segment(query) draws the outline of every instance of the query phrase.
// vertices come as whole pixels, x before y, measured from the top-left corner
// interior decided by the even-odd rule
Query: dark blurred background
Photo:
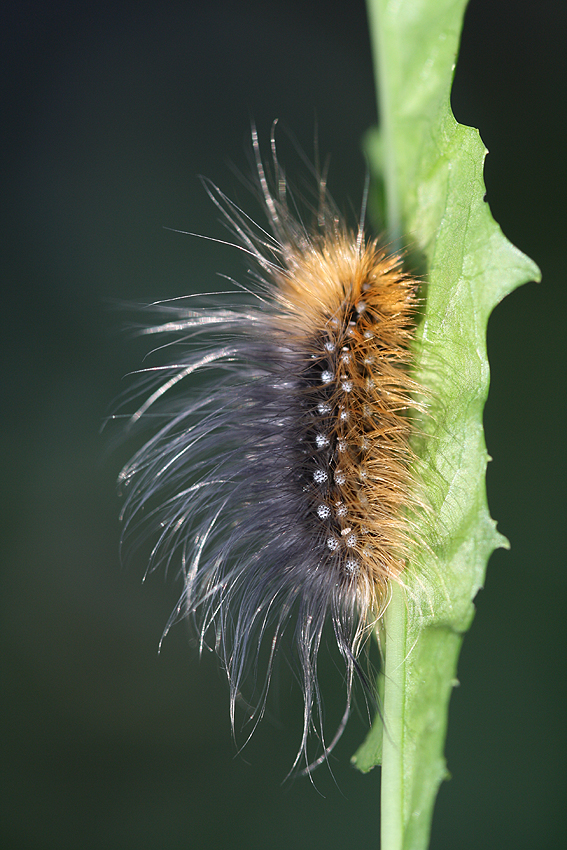
[[[379,770],[360,776],[348,762],[366,731],[364,716],[354,718],[332,760],[334,779],[324,767],[315,776],[317,791],[303,778],[281,786],[295,753],[301,719],[286,707],[289,678],[282,674],[277,716],[265,721],[241,756],[230,737],[226,683],[213,657],[196,658],[183,625],[174,628],[158,656],[158,641],[181,588],[174,578],[153,573],[143,585],[144,562],[120,566],[116,476],[130,449],[108,450],[108,435],[98,433],[127,372],[139,366],[147,344],[121,334],[123,318],[109,300],[144,302],[218,287],[217,271],[245,280],[247,268],[236,251],[166,231],[163,225],[223,238],[225,232],[196,175],[205,174],[248,208],[249,201],[229,163],[246,171],[251,117],[265,137],[273,117],[283,119],[311,157],[316,124],[321,152],[331,152],[331,189],[341,208],[358,207],[366,168],[359,149],[362,134],[377,121],[364,4],[359,0],[270,0],[262,2],[21,2],[4,4],[2,14],[3,149],[2,438],[2,693],[3,814],[0,843],[6,850],[207,848],[376,847],[379,824]],[[486,411],[490,506],[513,550],[493,555],[473,626],[465,641],[452,702],[446,754],[453,779],[440,789],[431,848],[558,848],[565,838],[565,545],[564,458],[565,216],[565,3],[471,0],[452,99],[457,120],[478,127],[490,153],[486,165],[487,198],[506,235],[541,266],[544,283],[520,288],[495,310],[488,329],[493,383]]]

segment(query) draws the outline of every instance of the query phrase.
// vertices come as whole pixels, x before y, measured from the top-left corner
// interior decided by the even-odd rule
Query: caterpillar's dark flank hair
[[[206,184],[240,248],[254,258],[255,270],[247,304],[226,294],[212,306],[174,301],[155,306],[163,321],[144,331],[177,342],[175,362],[157,371],[158,381],[131,421],[151,421],[156,431],[124,468],[124,541],[139,537],[140,525],[156,535],[151,564],[180,562],[185,576],[184,594],[171,621],[182,615],[193,619],[202,645],[213,643],[229,675],[232,724],[237,698],[264,641],[269,648],[266,675],[252,714],[257,721],[263,714],[275,657],[286,632],[298,662],[304,697],[303,735],[296,762],[303,756],[309,769],[323,759],[339,737],[350,711],[354,673],[360,671],[357,657],[387,605],[389,584],[399,578],[414,545],[410,517],[421,508],[413,475],[412,412],[419,389],[410,375],[417,299],[415,280],[403,271],[401,255],[389,254],[378,242],[348,228],[321,184],[315,224],[311,229],[290,212],[289,193],[272,143],[272,177],[265,171],[255,131],[253,137],[259,188],[269,225],[269,233],[251,220],[216,187]],[[346,667],[346,708],[339,730],[314,763],[306,754],[311,727],[323,739],[317,660],[324,624],[329,617]],[[169,402],[170,390],[179,383],[184,391]]]

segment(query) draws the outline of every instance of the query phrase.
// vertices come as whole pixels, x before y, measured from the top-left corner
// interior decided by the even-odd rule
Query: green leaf
[[[385,653],[385,669],[381,683],[384,726],[378,716],[368,737],[352,760],[364,772],[382,762],[381,850],[421,850],[428,846],[433,806],[440,782],[448,775],[443,754],[450,694],[456,682],[457,661],[462,639],[474,616],[473,599],[483,583],[487,560],[494,549],[508,543],[497,531],[487,509],[485,476],[488,459],[481,420],[489,386],[485,331],[492,308],[519,284],[539,278],[539,268],[504,238],[484,199],[483,165],[486,152],[477,130],[457,124],[450,107],[450,94],[466,0],[367,0],[380,103],[381,129],[369,136],[368,151],[374,178],[383,188],[388,233],[410,247],[425,274],[425,303],[418,333],[416,378],[430,393],[429,414],[423,424],[424,436],[419,439],[420,475],[432,507],[432,516],[423,518],[422,538],[427,542],[404,574],[404,589],[396,586],[382,625],[381,644]]]

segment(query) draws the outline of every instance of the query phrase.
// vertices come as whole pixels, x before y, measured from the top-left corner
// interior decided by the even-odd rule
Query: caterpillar
[[[420,390],[411,373],[419,283],[403,270],[403,257],[364,235],[364,208],[356,229],[350,229],[328,193],[325,179],[318,177],[318,201],[312,225],[303,224],[271,138],[271,167],[263,161],[255,128],[252,137],[258,192],[270,229],[262,228],[211,182],[205,185],[241,251],[255,263],[249,285],[193,306],[177,300],[154,305],[162,320],[142,331],[176,344],[177,361],[146,371],[152,391],[131,418],[131,424],[149,422],[155,432],[122,470],[124,541],[152,532],[156,537],[150,560],[151,566],[181,562],[185,590],[167,627],[185,615],[193,620],[201,648],[213,644],[227,672],[230,689],[230,715],[234,730],[236,705],[249,672],[255,679],[256,660],[262,646],[268,646],[267,669],[250,714],[255,726],[264,712],[274,664],[284,638],[292,645],[303,693],[303,730],[294,767],[304,758],[307,773],[326,758],[343,731],[351,709],[354,677],[367,678],[359,655],[387,605],[390,582],[400,580],[414,543],[411,518],[420,508],[411,441]],[[317,662],[324,626],[330,620],[345,667],[346,703],[343,718],[330,743],[325,743]],[[313,761],[308,756],[308,738],[314,729],[322,742],[323,753]]]

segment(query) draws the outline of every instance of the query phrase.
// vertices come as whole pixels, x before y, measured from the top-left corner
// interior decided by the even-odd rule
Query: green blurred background
[[[163,230],[164,225],[223,238],[225,232],[196,175],[205,174],[250,210],[249,200],[229,164],[245,170],[251,117],[265,138],[274,117],[291,128],[310,157],[316,124],[322,153],[331,152],[331,189],[341,208],[358,207],[365,173],[359,139],[377,119],[364,6],[361,0],[269,0],[262,2],[28,2],[4,3],[2,14],[3,149],[2,440],[3,491],[2,504],[2,849],[21,850],[204,848],[336,848],[377,846],[379,770],[362,777],[351,768],[348,759],[365,734],[364,711],[354,717],[332,760],[334,778],[324,767],[315,775],[316,790],[305,778],[281,785],[295,753],[301,720],[295,703],[288,711],[289,675],[281,673],[275,718],[266,720],[242,755],[237,755],[229,727],[226,684],[213,656],[198,660],[183,626],[175,627],[158,656],[158,639],[181,590],[178,580],[153,573],[143,585],[144,562],[119,565],[116,475],[129,449],[108,450],[108,433],[98,433],[127,372],[139,366],[146,344],[121,334],[123,318],[108,300],[140,302],[216,288],[220,271],[244,281],[247,269],[236,251]],[[493,384],[486,412],[490,506],[513,550],[494,554],[459,666],[460,687],[453,694],[446,752],[453,779],[440,789],[431,848],[559,848],[565,840],[565,441],[564,327],[565,323],[565,3],[471,0],[452,100],[457,120],[478,127],[490,152],[486,166],[488,200],[506,235],[541,265],[544,283],[524,285],[497,308],[488,327]]]

